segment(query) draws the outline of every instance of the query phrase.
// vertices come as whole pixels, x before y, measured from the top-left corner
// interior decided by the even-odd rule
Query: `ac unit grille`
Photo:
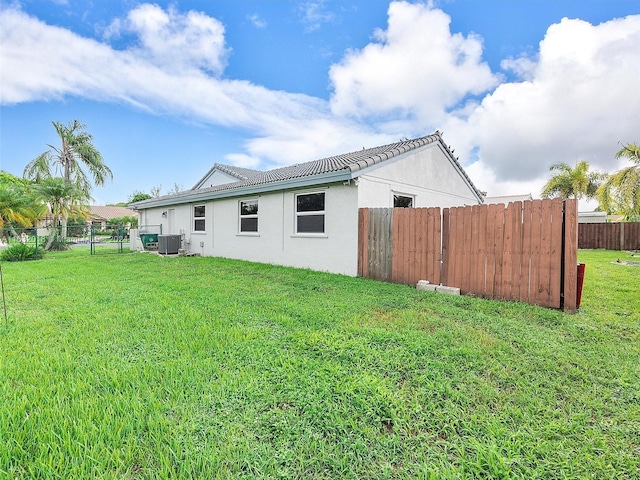
[[[181,235],[158,235],[158,253],[163,254],[177,254],[180,248],[181,244]]]

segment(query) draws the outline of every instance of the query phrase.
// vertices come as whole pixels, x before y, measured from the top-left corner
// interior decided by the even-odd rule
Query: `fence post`
[[[562,299],[563,303],[562,307],[566,313],[575,313],[577,306],[577,256],[578,234],[577,211],[577,201],[574,199],[564,200],[564,235],[562,275],[563,275],[563,295]]]
[[[625,224],[624,222],[620,222],[620,227],[619,246],[619,250],[621,251],[625,250]]]

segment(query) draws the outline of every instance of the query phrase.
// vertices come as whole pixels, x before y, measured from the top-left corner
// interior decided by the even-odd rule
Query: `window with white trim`
[[[239,232],[254,233],[258,232],[258,199],[239,201]]]
[[[316,234],[325,232],[325,192],[317,192],[319,193],[298,194],[295,196],[296,214],[296,234],[302,234],[311,233]]]
[[[412,196],[397,194],[393,194],[393,204],[394,208],[412,208],[414,204],[414,197]]]
[[[193,205],[193,216],[194,220],[193,227],[193,231],[198,232],[205,232],[205,205]]]

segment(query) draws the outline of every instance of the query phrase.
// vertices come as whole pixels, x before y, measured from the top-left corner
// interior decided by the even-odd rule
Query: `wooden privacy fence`
[[[497,299],[515,300],[575,312],[577,299],[577,204],[575,200],[552,199],[510,203],[506,208],[504,204],[445,208],[390,208],[359,209],[358,274],[363,277],[396,283],[415,284],[419,280],[427,280],[431,283],[459,287],[462,293]]]
[[[578,248],[591,249],[626,250],[640,250],[640,222],[621,222],[617,223],[580,223],[578,226]]]

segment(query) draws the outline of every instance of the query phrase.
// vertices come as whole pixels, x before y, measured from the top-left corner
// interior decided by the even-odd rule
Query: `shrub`
[[[0,260],[5,261],[21,261],[34,260],[42,258],[44,254],[43,248],[39,248],[37,253],[38,255],[36,259],[36,248],[27,244],[15,243],[1,252],[0,256]]]

